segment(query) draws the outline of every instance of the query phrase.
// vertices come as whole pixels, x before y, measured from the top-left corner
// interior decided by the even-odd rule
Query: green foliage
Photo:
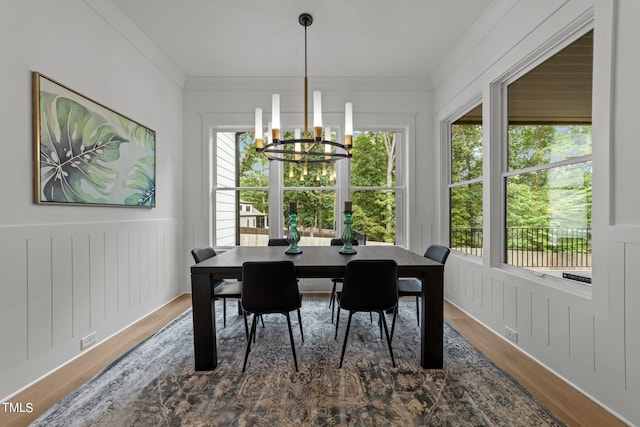
[[[242,187],[268,187],[269,183],[269,172],[268,159],[263,155],[255,151],[255,141],[253,137],[253,133],[245,132],[237,134],[240,150],[238,170],[240,180],[239,185]],[[246,190],[241,192],[241,200],[252,203],[255,208],[261,212],[268,213],[268,193],[263,190]]]
[[[450,193],[450,213],[452,232],[452,240],[451,245],[455,247],[468,248],[482,247],[482,238],[477,238],[477,233],[482,231],[483,211],[483,187],[481,181],[451,188]],[[472,124],[456,124],[451,127],[452,138],[451,149],[451,182],[456,183],[477,179],[483,177],[482,125]]]
[[[338,220],[342,221],[342,207],[336,207],[336,186],[333,172],[334,164],[327,164],[325,173],[322,164],[308,164],[304,173],[305,165],[301,163],[287,162],[284,166],[284,199],[282,216],[288,221],[288,207],[290,202],[296,202],[298,210],[298,224],[299,228],[336,229],[336,209],[338,209]],[[394,132],[364,132],[357,135],[354,141],[353,155],[351,167],[352,186],[370,186],[393,187],[396,181],[395,160],[396,151]],[[353,191],[352,198],[354,209],[354,229],[366,233],[369,240],[393,243],[395,239],[395,190]],[[240,147],[239,174],[241,187],[268,187],[268,161],[266,156],[256,153],[252,133],[242,133],[238,135]],[[241,200],[253,203],[254,207],[263,212],[268,212],[267,193],[262,190],[242,190]],[[286,190],[293,187],[310,187],[310,190]],[[285,133],[285,138],[291,138],[290,133]]]
[[[482,177],[483,160],[482,143],[482,125],[451,125],[452,139],[452,153],[451,174],[452,182],[457,182],[466,181]]]
[[[353,149],[353,157],[351,171],[351,186],[392,187],[396,185],[396,171],[395,167],[396,149],[395,133],[391,132],[361,132],[354,138]],[[381,242],[394,243],[396,239],[396,211],[395,190],[361,190],[352,192],[352,200],[354,208],[353,228],[366,234],[368,240]]]
[[[557,237],[558,230],[583,230],[591,228],[591,163],[588,161],[575,164],[550,168],[545,170],[527,172],[512,176],[507,179],[507,228],[510,234],[507,238],[508,248],[553,252],[565,250],[567,245],[559,244]],[[542,165],[550,164],[568,159],[591,154],[591,126],[520,125],[509,127],[509,170],[517,170]],[[589,245],[582,245],[586,250],[590,250]]]

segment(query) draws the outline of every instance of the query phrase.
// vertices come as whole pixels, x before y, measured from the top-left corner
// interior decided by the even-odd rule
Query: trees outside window
[[[344,220],[342,206],[338,206],[337,196],[340,192],[345,200],[351,200],[354,212],[353,219],[353,229],[366,235],[368,244],[392,244],[398,242],[396,214],[404,211],[401,201],[404,187],[397,182],[398,146],[402,134],[394,132],[361,131],[354,134],[352,159],[328,164],[309,164],[290,162],[275,162],[271,166],[265,156],[255,151],[254,139],[252,132],[218,132],[216,137],[213,197],[215,206],[214,245],[219,246],[248,245],[265,245],[269,236],[285,237],[287,233],[289,202],[297,202],[298,226],[302,245],[328,245],[331,238],[338,237]],[[269,212],[269,197],[280,192],[282,196],[277,212]],[[269,188],[270,174],[277,170],[276,178],[277,188]],[[283,224],[283,230],[273,230],[270,224]],[[294,132],[284,132],[285,139],[292,137]],[[337,174],[344,178],[338,181]],[[333,139],[338,138],[334,132]]]
[[[589,31],[569,45],[506,86],[508,116],[505,170],[502,175],[505,188],[504,249],[504,262],[514,266],[561,276],[578,272],[590,280],[591,260],[592,160],[591,104],[593,59],[593,31]]]
[[[483,153],[482,104],[479,104],[450,125],[450,171],[449,194],[450,222],[450,247],[455,250],[474,255],[481,256],[483,247],[483,174]]]
[[[354,138],[353,160],[351,170],[351,196],[354,208],[353,228],[366,234],[368,243],[396,243],[396,207],[398,203],[398,191],[402,189],[397,184],[397,134],[393,132],[359,132]]]

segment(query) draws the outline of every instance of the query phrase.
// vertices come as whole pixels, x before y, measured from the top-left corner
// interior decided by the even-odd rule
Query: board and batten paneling
[[[172,220],[153,221],[0,227],[0,265],[2,285],[0,289],[0,340],[3,344],[0,348],[0,378],[0,396],[7,397],[81,353],[81,339],[92,333],[96,333],[96,341],[100,342],[182,293],[184,289],[183,259],[179,252],[182,242],[182,223]]]

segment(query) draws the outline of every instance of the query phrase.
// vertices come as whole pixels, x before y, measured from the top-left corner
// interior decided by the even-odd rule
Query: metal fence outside
[[[515,266],[531,268],[566,269],[591,269],[591,228],[555,228],[533,227],[513,227],[506,230],[506,247],[507,263]],[[451,248],[469,254],[481,256],[483,245],[483,233],[481,228],[451,228],[450,244]]]

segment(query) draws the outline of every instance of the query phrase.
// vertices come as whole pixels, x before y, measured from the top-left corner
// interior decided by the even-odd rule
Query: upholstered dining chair
[[[226,327],[226,299],[232,299],[240,301],[242,288],[242,282],[235,280],[218,280],[212,282],[213,290],[213,300],[223,300],[223,327]],[[204,246],[202,247],[196,248],[191,251],[192,256],[195,262],[199,263],[216,256],[215,250],[209,246]],[[249,336],[246,314],[243,313],[245,328],[245,333],[247,337]]]
[[[419,309],[420,303],[420,298],[422,294],[422,284],[420,279],[416,278],[400,278],[398,281],[398,287],[399,297],[415,297],[416,303],[416,310],[418,327],[420,323],[420,313]],[[445,246],[437,244],[433,244],[428,247],[424,254],[424,257],[431,259],[444,265],[445,264],[450,252],[449,248]],[[394,313],[391,331],[391,338],[393,338],[393,333],[395,328],[395,324],[397,313],[397,308]]]
[[[331,278],[332,284],[332,288],[330,298],[329,305],[331,309],[331,320],[333,324],[336,298],[337,293],[340,292],[338,285],[342,286],[343,278]],[[344,241],[340,238],[332,238],[330,242],[330,246],[342,246]],[[359,246],[359,241],[355,239],[352,243],[353,246]]]
[[[393,366],[396,366],[386,319],[384,313],[388,310],[395,309],[398,302],[398,270],[396,262],[392,260],[354,260],[347,263],[342,291],[337,298],[338,310],[336,320],[336,332],[339,325],[340,310],[348,310],[349,314],[342,349],[339,368],[341,368],[343,361],[353,314],[357,312],[377,312],[384,330]]]
[[[251,342],[256,332],[256,319],[260,315],[279,313],[286,316],[295,368],[298,372],[297,361],[290,317],[290,312],[297,310],[301,336],[301,340],[304,341],[301,317],[300,313],[301,299],[298,287],[295,267],[292,261],[252,261],[243,263],[242,270],[243,286],[241,299],[243,311],[254,315],[253,316],[242,369],[244,373],[251,348]]]

